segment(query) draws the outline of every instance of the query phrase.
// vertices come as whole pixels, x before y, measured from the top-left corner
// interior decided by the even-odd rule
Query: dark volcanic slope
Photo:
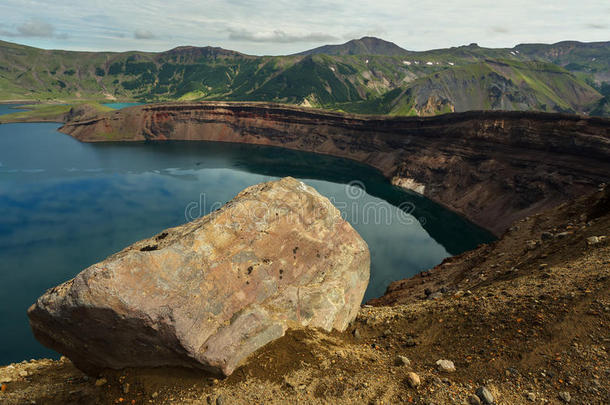
[[[610,180],[610,120],[557,114],[509,112],[472,112],[424,118],[368,117],[328,113],[316,110],[270,104],[206,102],[185,104],[172,103],[140,106],[100,115],[95,118],[67,123],[61,130],[84,142],[117,141],[206,140],[271,145],[344,157],[360,161],[378,169],[395,184],[413,190],[447,206],[497,234],[503,231],[516,220],[591,190],[599,184]]]
[[[399,56],[407,55],[412,53],[391,42],[381,39],[373,37],[361,37],[363,38],[351,40],[343,44],[337,45],[326,45],[298,53],[297,55],[312,55],[316,54],[339,55],[376,55]]]

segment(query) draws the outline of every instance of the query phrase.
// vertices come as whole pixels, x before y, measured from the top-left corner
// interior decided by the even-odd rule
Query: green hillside
[[[0,100],[65,101],[135,100],[148,102],[174,100],[238,100],[269,101],[308,105],[354,112],[407,115],[426,115],[476,109],[531,110],[607,114],[608,104],[600,93],[603,87],[610,84],[610,43],[591,43],[566,42],[552,45],[522,45],[509,49],[482,48],[474,45],[420,52],[407,51],[390,42],[367,37],[340,45],[325,46],[291,56],[253,56],[219,48],[180,47],[161,53],[133,52],[77,52],[39,49],[0,41]]]
[[[449,112],[459,112],[478,109],[491,110],[534,110],[552,112],[567,112],[582,111],[583,106],[591,106],[600,99],[599,94],[591,87],[587,85],[565,70],[555,65],[538,62],[520,62],[504,60],[488,60],[455,68],[417,79],[407,85],[400,94],[392,93],[385,95],[382,105],[390,107],[390,113],[398,115],[432,115]]]

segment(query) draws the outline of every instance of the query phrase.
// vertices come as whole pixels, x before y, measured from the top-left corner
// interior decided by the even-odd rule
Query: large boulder
[[[305,184],[292,178],[250,186],[221,209],[187,224],[166,230],[152,238],[140,241],[79,273],[75,278],[49,290],[29,308],[28,314],[35,337],[43,344],[69,357],[80,369],[92,373],[104,368],[175,366],[192,367],[229,375],[254,351],[284,334],[288,328],[309,327],[343,331],[356,316],[368,282],[370,261],[367,244],[343,218],[330,201]]]

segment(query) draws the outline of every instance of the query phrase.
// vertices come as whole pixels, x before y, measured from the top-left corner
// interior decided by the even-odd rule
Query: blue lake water
[[[0,115],[8,114],[23,111],[23,110],[13,108],[17,106],[18,105],[4,104],[0,104]]]
[[[380,296],[391,281],[408,277],[437,264],[445,257],[463,252],[492,239],[490,234],[429,200],[394,187],[374,169],[348,160],[269,147],[203,142],[96,144],[81,143],[57,131],[58,124],[28,124],[0,124],[0,320],[0,365],[31,358],[57,356],[34,341],[25,311],[47,289],[71,278],[83,269],[134,242],[208,212],[229,200],[249,185],[286,176],[298,177],[331,199],[367,242],[371,252],[371,280],[364,299]],[[13,112],[8,107],[0,105],[0,113]]]
[[[117,102],[115,103],[104,103],[103,105],[107,106],[114,109],[120,109],[132,106],[138,105],[142,105],[144,103],[132,102]]]

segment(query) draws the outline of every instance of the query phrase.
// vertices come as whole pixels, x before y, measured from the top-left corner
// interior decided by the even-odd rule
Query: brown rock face
[[[152,238],[138,242],[81,272],[73,279],[46,292],[27,312],[34,334],[41,343],[68,356],[78,367],[86,371],[108,368],[171,366],[186,366],[229,375],[254,351],[284,334],[287,328],[304,326],[344,330],[356,316],[368,282],[370,258],[367,245],[330,202],[310,187],[292,178],[251,186],[243,191],[221,209],[187,224],[167,230]]]
[[[395,184],[408,188],[463,214],[476,223],[499,235],[513,222],[539,211],[593,190],[602,182],[610,182],[610,119],[530,112],[476,111],[431,117],[402,117],[356,116],[281,105],[250,103],[206,102],[157,104],[134,107],[67,124],[61,130],[84,142],[198,140],[248,143],[277,146],[349,158],[368,164],[378,169]]]

